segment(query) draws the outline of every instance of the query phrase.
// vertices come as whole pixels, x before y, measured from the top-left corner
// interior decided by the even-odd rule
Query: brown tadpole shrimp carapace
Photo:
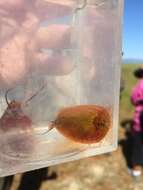
[[[104,138],[111,127],[111,116],[110,109],[101,106],[93,105],[77,105],[79,106],[68,107],[61,110],[58,114],[56,118],[52,123],[50,129],[49,127],[49,131],[54,128],[56,128],[62,135],[75,142],[86,144],[90,144],[99,142]]]
[[[8,93],[11,89],[6,92],[5,94],[5,98],[7,105],[7,107],[4,113],[0,119],[0,127],[3,131],[7,131],[15,129],[19,129],[23,130],[30,129],[32,126],[32,122],[30,118],[23,112],[22,107],[22,106],[26,106],[28,102],[34,98],[44,87],[43,85],[39,90],[23,103],[24,102],[18,102],[20,101],[12,100],[10,103],[8,100]]]
[[[2,141],[4,145],[2,145],[1,153],[2,152],[9,156],[20,157],[20,155],[27,155],[31,154],[34,150],[35,146],[35,140],[33,134],[33,123],[31,118],[27,115],[26,115],[22,109],[22,107],[27,105],[44,87],[43,85],[38,91],[25,101],[23,102],[12,100],[10,103],[8,100],[8,93],[11,89],[6,92],[5,94],[5,98],[7,105],[7,107],[4,113],[0,119],[0,128],[3,139]],[[2,133],[6,133],[5,135]],[[10,149],[10,153],[9,151]],[[11,154],[12,152],[12,156]]]

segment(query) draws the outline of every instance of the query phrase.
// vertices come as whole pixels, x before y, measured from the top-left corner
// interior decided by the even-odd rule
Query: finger
[[[10,7],[11,6],[16,8],[17,6],[18,8],[22,6],[24,2],[24,0],[1,0],[0,2],[0,6]]]
[[[71,46],[71,28],[67,25],[50,25],[52,26],[40,28],[36,36],[36,40],[35,38],[37,48],[46,48],[53,49],[66,48],[70,48]]]
[[[39,53],[36,57],[35,61],[33,65],[33,69],[35,69],[38,73],[50,75],[64,75],[68,74],[73,71],[74,67],[75,67],[74,63],[71,58],[70,56],[66,55],[62,55],[58,53],[56,54],[50,55],[42,53]]]
[[[59,0],[57,1],[54,0],[54,1],[49,0],[41,1],[40,0],[35,3],[36,11],[36,13],[41,20],[44,19],[51,19],[64,16],[66,15],[70,15],[72,13],[74,5],[74,2],[72,1],[63,1],[62,4]]]
[[[13,37],[13,36],[18,30],[19,29],[16,23],[13,19],[9,18],[0,18],[1,27],[0,28],[0,39],[1,43],[0,45],[1,47],[3,43],[7,41],[11,38]]]
[[[64,16],[65,15],[70,15],[72,12],[72,8],[74,3],[71,1],[68,2],[68,3],[65,1],[62,3],[58,1],[38,0],[0,0],[0,13],[1,11],[1,10],[7,12],[7,16],[11,16],[15,18],[17,20],[22,19],[20,20],[24,19],[25,15],[26,12],[29,11],[32,13],[34,13],[39,19],[40,20],[47,19],[51,19]]]
[[[25,59],[25,39],[21,36],[16,36],[16,37],[6,43],[5,44],[0,50],[0,86],[5,86],[5,87],[13,85],[22,80],[25,76],[27,72],[28,68],[28,66]]]

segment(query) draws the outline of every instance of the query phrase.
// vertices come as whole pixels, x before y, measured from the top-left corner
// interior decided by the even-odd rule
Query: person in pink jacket
[[[132,133],[133,145],[131,161],[132,163],[132,170],[130,170],[131,174],[136,177],[141,175],[141,167],[143,163],[143,68],[138,68],[134,73],[137,78],[139,78],[139,80],[133,89],[131,95],[131,101],[134,106],[133,124],[132,129]]]

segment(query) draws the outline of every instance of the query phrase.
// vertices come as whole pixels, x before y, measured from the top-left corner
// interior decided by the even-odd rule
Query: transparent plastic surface
[[[0,39],[1,43],[0,48],[0,101],[1,107],[0,112],[1,116],[0,123],[0,176],[4,176],[48,166],[78,159],[111,151],[116,149],[117,143],[118,108],[120,72],[121,52],[121,31],[122,9],[122,0],[34,0],[0,0]]]

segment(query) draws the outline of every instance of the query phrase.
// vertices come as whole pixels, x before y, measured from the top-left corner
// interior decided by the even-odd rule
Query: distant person
[[[124,91],[125,87],[125,82],[121,77],[120,88],[120,100],[122,97],[122,92]]]
[[[142,173],[142,169],[141,167],[143,164],[143,68],[138,68],[134,73],[135,77],[139,79],[139,80],[135,86],[132,91],[131,97],[131,101],[135,108],[134,114],[133,117],[132,136],[132,142],[133,144],[132,149],[132,153],[131,160],[132,168],[129,170],[131,175],[135,177],[139,177]]]

